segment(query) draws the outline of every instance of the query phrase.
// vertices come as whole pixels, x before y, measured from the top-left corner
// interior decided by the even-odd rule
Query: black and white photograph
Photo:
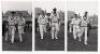
[[[32,51],[32,2],[30,1],[25,2],[27,1],[19,1],[15,0],[17,1],[3,1],[1,2],[2,12],[2,50],[5,51]]]
[[[67,20],[68,18],[67,23],[67,50],[70,51],[98,51],[98,2],[96,1],[67,1]]]
[[[64,21],[65,15],[64,17],[65,11],[65,2],[63,1],[55,1],[57,2],[53,1],[35,1],[33,5],[34,7],[35,12],[34,16],[35,14],[34,20],[35,18],[35,50],[38,51],[64,51],[64,25],[65,25]]]

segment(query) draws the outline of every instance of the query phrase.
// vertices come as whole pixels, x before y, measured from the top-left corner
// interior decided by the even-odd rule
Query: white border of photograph
[[[32,22],[33,24],[32,24],[32,29],[33,29],[32,31],[32,34],[33,34],[32,38],[33,37],[32,40],[33,40],[32,43],[33,45],[32,46],[33,46],[33,51],[32,52],[31,51],[2,51],[2,10],[1,10],[2,8],[1,8],[1,0],[0,0],[0,54],[100,54],[100,37],[99,36],[100,36],[99,30],[100,31],[100,28],[99,27],[100,27],[99,25],[100,25],[100,0],[98,0],[98,11],[99,13],[98,13],[98,51],[97,52],[92,52],[92,51],[79,51],[79,52],[75,52],[74,50],[73,52],[70,52],[66,50],[65,51],[34,51],[35,48],[34,48],[34,45],[35,43],[34,43],[34,19],[32,19],[33,21]],[[5,0],[5,1],[32,1],[33,3],[34,1],[66,1],[66,9],[67,9],[67,2],[68,0]],[[67,26],[66,23],[67,23],[67,19],[66,18],[67,17],[67,13],[66,13],[67,11],[65,12],[65,49],[67,49],[66,45],[67,46],[66,44],[67,44],[66,36],[67,37]],[[70,0],[70,1],[95,1],[95,0]],[[33,12],[34,12],[34,8],[33,8]],[[34,18],[34,15],[33,15],[33,18]],[[33,14],[35,14],[33,13]]]

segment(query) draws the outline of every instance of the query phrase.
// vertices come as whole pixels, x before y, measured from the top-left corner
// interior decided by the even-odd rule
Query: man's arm
[[[38,24],[40,24],[40,20],[42,16],[40,15],[37,19]]]
[[[72,18],[71,23],[69,23],[69,32],[72,32],[73,21],[74,21]]]

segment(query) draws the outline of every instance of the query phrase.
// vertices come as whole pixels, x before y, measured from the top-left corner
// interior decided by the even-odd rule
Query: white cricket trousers
[[[16,30],[15,26],[10,26],[9,28],[11,36],[11,43],[14,43],[15,34],[15,30]]]
[[[42,39],[43,39],[44,33],[45,32],[46,34],[46,25],[39,25],[40,32],[41,38]]]
[[[51,32],[52,39],[56,38],[57,39],[58,39],[58,35],[57,37],[59,29],[59,24],[57,23],[52,23],[52,27]]]
[[[19,39],[21,43],[23,40],[22,36],[24,33],[24,26],[18,26],[18,29]]]
[[[87,27],[83,27],[84,35],[84,44],[88,45],[87,44],[87,34],[88,28]]]
[[[78,32],[80,31],[80,27],[76,25],[73,25],[73,37],[75,40],[78,36]]]

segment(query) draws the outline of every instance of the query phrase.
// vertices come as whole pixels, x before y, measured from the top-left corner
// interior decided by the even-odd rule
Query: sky
[[[98,2],[96,1],[68,1],[67,4],[67,9],[71,11],[74,11],[81,14],[85,11],[88,11],[89,13],[89,15],[98,14]]]
[[[38,2],[40,1],[36,1],[34,2],[33,3],[34,8],[35,7],[39,7],[43,9],[43,10],[47,10],[47,12],[51,12],[54,7],[55,7],[59,10],[61,10],[65,11],[66,10],[65,5],[66,7],[66,2],[64,1],[44,1]]]
[[[59,10],[63,10],[64,11],[68,10],[77,12],[78,13],[83,13],[84,11],[88,11],[90,15],[93,14],[98,14],[98,2],[96,1],[40,1],[42,2],[38,1],[34,1],[33,3],[30,1],[19,1],[21,2],[17,1],[2,1],[2,8],[3,12],[6,12],[8,10],[29,10],[27,11],[31,12],[33,7],[34,10],[35,7],[39,7],[43,9],[49,11],[47,12],[51,12],[54,7],[55,7]]]
[[[32,2],[31,1],[27,2],[29,1],[25,2],[27,1],[19,1],[21,2],[17,1],[2,1],[2,5],[1,3],[2,7],[2,11],[5,12],[9,10],[17,10],[22,11],[20,10],[24,11],[22,10],[28,10],[30,13],[32,10]]]

